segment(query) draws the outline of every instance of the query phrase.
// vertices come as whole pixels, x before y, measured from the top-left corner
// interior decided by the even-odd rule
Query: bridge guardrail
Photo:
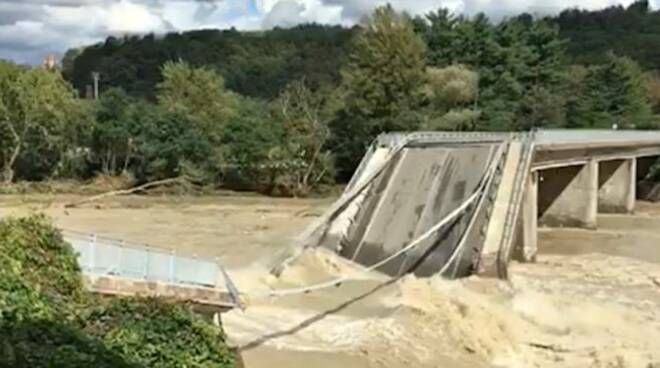
[[[191,286],[216,287],[220,272],[219,265],[215,262],[179,256],[174,252],[142,245],[130,244],[120,240],[67,230],[63,230],[62,234],[65,240],[69,242],[77,253],[80,266],[83,271],[88,274],[104,276],[115,276],[148,281],[157,281],[176,285]]]
[[[566,143],[597,142],[614,142],[637,141],[660,141],[660,132],[656,131],[637,130],[593,129],[553,129],[549,130],[538,130],[535,134],[535,141],[539,144]]]

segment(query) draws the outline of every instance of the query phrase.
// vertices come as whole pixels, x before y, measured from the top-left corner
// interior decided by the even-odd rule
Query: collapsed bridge
[[[631,212],[634,208],[637,181],[643,178],[660,155],[660,132],[600,130],[547,130],[525,133],[419,133],[382,135],[370,148],[341,198],[302,237],[305,247],[325,247],[345,258],[392,276],[414,273],[419,276],[439,274],[451,278],[466,276],[475,273],[492,273],[506,279],[509,260],[513,257],[526,261],[535,260],[538,222],[548,226],[596,227],[597,212]]]

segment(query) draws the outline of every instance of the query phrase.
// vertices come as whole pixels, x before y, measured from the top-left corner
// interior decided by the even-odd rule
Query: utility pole
[[[92,76],[94,84],[94,94],[93,96],[95,100],[97,100],[99,96],[99,84],[100,74],[97,72],[92,72]]]
[[[472,121],[473,125],[471,129],[476,130],[477,124],[477,114],[479,110],[480,87],[480,74],[478,69],[477,68],[476,74],[475,95],[473,111],[473,117]]]

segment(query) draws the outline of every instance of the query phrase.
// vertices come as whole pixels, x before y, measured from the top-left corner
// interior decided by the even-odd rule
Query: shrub
[[[169,303],[155,299],[145,299],[126,298],[113,300],[99,307],[94,308],[86,319],[88,323],[85,329],[91,335],[99,337],[111,351],[121,352],[125,360],[142,367],[166,368],[171,367],[228,368],[234,365],[232,354],[224,342],[224,335],[221,329],[209,324],[194,314],[188,305]]]

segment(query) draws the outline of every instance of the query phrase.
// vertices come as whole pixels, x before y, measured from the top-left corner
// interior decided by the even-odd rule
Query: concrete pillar
[[[598,207],[598,162],[590,161],[585,164],[544,170],[539,173],[538,192],[539,201],[538,201],[540,220],[542,224],[553,227],[573,227],[596,228]]]
[[[636,177],[637,175],[637,181],[643,181],[647,176],[650,172],[651,168],[660,160],[660,156],[647,156],[645,157],[641,157],[637,158],[637,162],[636,166],[637,172]]]
[[[605,161],[600,162],[599,169],[598,211],[602,213],[633,213],[636,196],[636,159],[632,159],[628,159]]]
[[[522,218],[522,244],[521,261],[528,262],[535,262],[538,249],[537,241],[538,237],[538,172],[532,172],[529,176],[526,185],[521,214]]]

